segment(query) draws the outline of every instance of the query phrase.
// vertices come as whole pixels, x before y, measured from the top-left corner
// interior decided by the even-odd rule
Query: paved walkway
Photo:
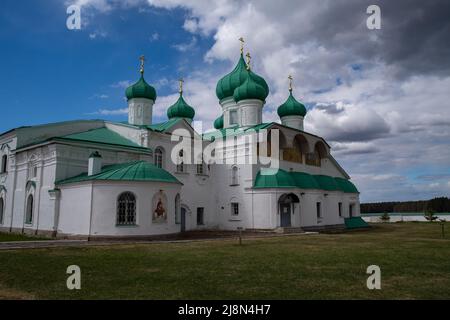
[[[91,246],[131,245],[142,244],[184,243],[207,241],[238,241],[238,236],[234,234],[227,236],[223,236],[222,234],[216,237],[204,238],[175,239],[159,240],[112,240],[98,241],[76,240],[54,240],[30,241],[0,242],[0,251],[5,250],[33,249],[46,248],[74,247]],[[242,241],[254,240],[264,238],[272,238],[305,235],[317,234],[317,232],[304,232],[302,233],[276,234],[277,233],[263,233],[256,235],[255,234],[249,235],[242,235]]]

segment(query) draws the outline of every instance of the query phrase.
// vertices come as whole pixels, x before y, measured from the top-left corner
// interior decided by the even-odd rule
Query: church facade
[[[245,62],[242,51],[235,68],[218,82],[216,91],[222,114],[214,123],[215,130],[206,133],[196,132],[193,127],[195,111],[184,99],[181,82],[179,99],[167,109],[168,120],[161,123],[152,123],[152,109],[157,97],[156,90],[145,81],[143,62],[140,79],[126,90],[129,112],[127,123],[98,120],[84,120],[16,128],[0,135],[0,231],[33,234],[40,234],[62,238],[148,237],[201,229],[237,230],[238,228],[256,230],[318,230],[328,228],[344,228],[347,221],[359,216],[359,193],[347,174],[330,153],[330,147],[324,139],[303,130],[303,122],[307,112],[305,106],[296,100],[290,84],[287,101],[277,108],[281,123],[266,123],[262,121],[262,111],[270,89],[264,79],[251,70],[249,61]]]

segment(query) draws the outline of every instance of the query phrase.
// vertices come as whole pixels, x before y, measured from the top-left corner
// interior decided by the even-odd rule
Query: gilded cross
[[[238,39],[241,43],[240,50],[241,54],[243,54],[244,48],[244,44],[245,42],[243,37],[241,37]]]
[[[247,69],[250,70],[251,56],[249,52],[248,51],[246,55],[247,59]]]
[[[179,80],[179,93],[182,94],[183,92],[183,85],[184,81],[181,77]]]
[[[142,74],[144,73],[144,69],[145,57],[144,55],[141,55],[139,59],[140,59],[140,73]]]

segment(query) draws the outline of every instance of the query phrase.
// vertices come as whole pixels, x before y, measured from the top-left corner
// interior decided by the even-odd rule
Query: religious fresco
[[[162,222],[166,222],[167,220],[167,198],[163,191],[161,189],[159,192],[154,195],[152,203],[152,218],[153,222],[159,223]]]

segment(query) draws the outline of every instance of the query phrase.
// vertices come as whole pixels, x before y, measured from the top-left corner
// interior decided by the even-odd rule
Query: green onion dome
[[[219,100],[229,97],[233,96],[235,89],[243,84],[247,78],[249,72],[243,56],[241,53],[238,63],[231,73],[228,74],[218,81],[216,88],[216,94]],[[252,72],[252,76],[255,82],[262,86],[269,93],[269,88],[265,80],[260,76]]]
[[[257,82],[255,77],[253,76],[254,74],[250,71],[248,71],[247,78],[243,83],[243,84],[236,88],[233,95],[234,100],[237,102],[248,99],[256,99],[260,100],[264,102],[267,97],[269,92],[261,85]]]
[[[306,115],[307,111],[304,105],[296,100],[292,94],[292,91],[290,91],[290,94],[287,100],[278,108],[277,112],[280,118],[287,116],[294,116],[292,115],[300,116],[304,117]]]
[[[224,119],[222,114],[221,116],[214,121],[214,128],[218,130],[221,129],[223,129],[224,123]]]
[[[192,120],[193,119],[195,115],[195,111],[191,106],[186,103],[182,95],[182,93],[180,93],[180,95],[176,103],[169,107],[167,113],[167,115],[169,119],[176,118],[184,118]]]
[[[139,80],[139,81],[127,88],[125,93],[126,95],[127,100],[129,100],[135,98],[144,98],[149,99],[155,101],[157,97],[156,90],[145,81],[143,76],[142,74]]]

